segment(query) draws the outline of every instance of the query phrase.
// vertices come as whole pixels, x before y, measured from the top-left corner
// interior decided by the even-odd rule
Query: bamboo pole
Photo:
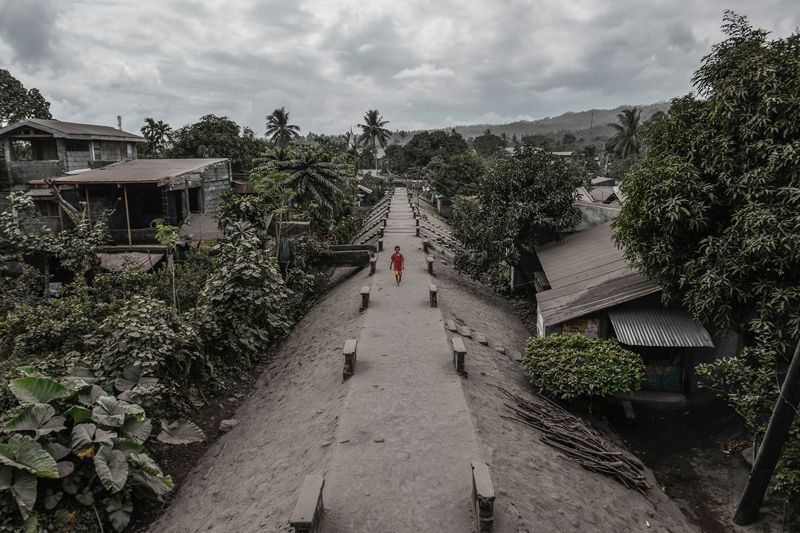
[[[124,197],[125,205],[125,209],[127,228],[129,248],[132,248],[132,237],[130,221],[129,210],[128,198],[127,191],[127,187],[123,186]]]

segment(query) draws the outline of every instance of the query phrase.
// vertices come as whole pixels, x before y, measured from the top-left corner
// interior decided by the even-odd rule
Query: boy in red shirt
[[[394,247],[395,252],[390,258],[390,266],[394,271],[397,285],[399,285],[402,280],[402,276],[404,267],[404,256],[400,253],[400,249],[399,245]]]

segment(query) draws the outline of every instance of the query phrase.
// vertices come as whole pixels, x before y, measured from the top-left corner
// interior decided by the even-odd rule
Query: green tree
[[[147,153],[156,156],[161,156],[166,149],[171,138],[172,132],[172,128],[166,123],[161,120],[155,121],[153,118],[149,117],[145,119],[145,124],[140,131],[148,142],[147,149]]]
[[[485,170],[484,162],[477,154],[470,152],[458,153],[445,162],[437,156],[429,165],[438,159],[439,163],[430,173],[429,177],[432,187],[436,190],[450,197],[467,194],[474,194],[478,180]]]
[[[507,266],[517,264],[522,251],[533,252],[536,246],[558,237],[559,233],[571,229],[580,219],[580,212],[574,204],[576,197],[576,188],[584,183],[581,170],[576,162],[537,148],[519,150],[514,157],[497,160],[477,182],[477,200],[455,203],[454,208],[454,223],[457,236],[468,250],[458,253],[455,261],[458,268],[478,278]]]
[[[284,184],[294,192],[293,201],[300,209],[308,210],[309,214],[320,226],[324,226],[340,212],[346,200],[345,194],[349,189],[348,185],[352,172],[347,165],[335,161],[330,153],[324,150],[310,147],[304,147],[297,152],[293,158],[283,161],[275,161],[272,165],[272,169],[287,173],[289,177]]]
[[[640,109],[635,108],[623,110],[618,116],[618,123],[612,123],[608,125],[615,130],[614,136],[606,142],[606,149],[621,158],[625,158],[632,154],[638,154],[640,147]]]
[[[51,119],[50,104],[36,88],[27,89],[7,69],[0,69],[0,128],[27,118],[46,119]]]
[[[391,135],[390,131],[384,127],[390,122],[383,119],[378,110],[368,110],[363,117],[364,123],[359,125],[362,131],[359,139],[363,145],[370,146],[375,154],[375,168],[378,169],[377,145],[382,148],[386,148],[387,142]]]
[[[506,145],[506,141],[501,137],[491,133],[491,129],[486,129],[482,135],[476,137],[472,142],[473,147],[478,154],[487,158],[501,155]]]
[[[265,151],[266,145],[264,141],[255,137],[254,133],[249,127],[240,132],[240,127],[227,117],[220,117],[213,115],[205,115],[196,123],[187,125],[174,132],[172,146],[166,151],[167,157],[178,158],[227,158],[231,160],[232,170],[235,176],[243,178],[248,175],[253,166],[253,161],[260,154]]]
[[[617,237],[630,261],[648,277],[660,282],[665,299],[682,301],[694,316],[723,330],[731,328],[743,334],[745,349],[738,355],[724,358],[699,369],[707,384],[728,400],[756,433],[762,432],[778,395],[776,370],[789,359],[800,335],[800,161],[800,117],[796,110],[800,95],[800,35],[796,32],[784,39],[767,40],[768,31],[753,28],[745,18],[726,11],[723,30],[727,37],[704,58],[693,79],[697,92],[674,100],[667,116],[650,127],[643,161],[627,176],[624,188],[626,200],[616,224]],[[780,488],[796,497],[800,494],[800,430],[797,423],[776,475]]]
[[[283,107],[274,110],[271,114],[266,117],[266,134],[274,145],[280,147],[285,147],[289,145],[293,139],[299,137],[300,128],[296,125],[289,123],[289,112]]]

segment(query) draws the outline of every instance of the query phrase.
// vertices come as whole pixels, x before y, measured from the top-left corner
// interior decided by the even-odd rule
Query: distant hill
[[[617,115],[625,109],[637,107],[641,110],[642,123],[658,111],[668,111],[670,102],[659,102],[652,104],[635,106],[631,105],[620,106],[614,109],[596,109],[577,112],[568,112],[555,117],[548,117],[531,121],[519,121],[506,124],[482,124],[441,128],[448,130],[454,129],[466,138],[473,138],[482,134],[487,128],[497,135],[506,134],[509,138],[515,135],[519,138],[528,135],[538,134],[552,136],[567,131],[587,140],[598,137],[606,138],[612,136],[614,130],[607,124],[617,122]],[[413,134],[408,136],[407,141]]]

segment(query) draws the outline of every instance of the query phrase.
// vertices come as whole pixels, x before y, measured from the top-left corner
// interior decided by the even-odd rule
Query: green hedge
[[[544,394],[561,399],[569,399],[594,396],[601,397],[620,392],[629,392],[639,388],[644,369],[644,365],[639,355],[623,348],[615,341],[560,334],[544,337],[531,338],[526,346],[522,364],[532,384]]]

